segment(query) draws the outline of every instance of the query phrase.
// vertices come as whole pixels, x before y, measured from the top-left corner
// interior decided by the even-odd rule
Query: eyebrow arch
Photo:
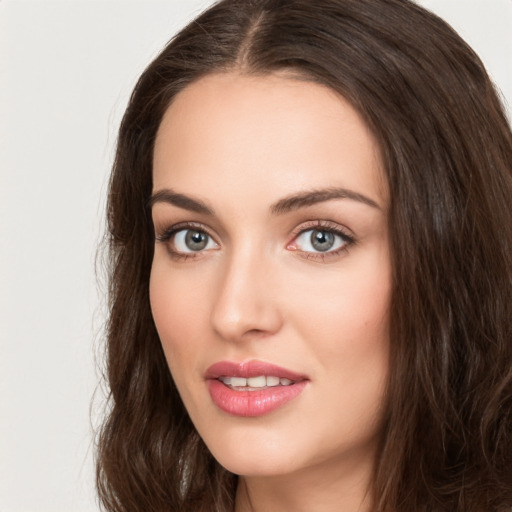
[[[151,208],[158,203],[166,203],[191,211],[198,213],[205,214],[210,216],[214,215],[214,211],[205,203],[197,199],[192,198],[183,194],[177,193],[169,189],[163,189],[153,193],[148,203],[149,208]]]
[[[271,206],[270,210],[273,215],[280,215],[298,209],[322,202],[337,199],[348,199],[360,202],[374,208],[382,209],[373,199],[357,192],[342,188],[327,188],[301,192],[297,193],[279,200]],[[161,189],[153,194],[148,203],[149,209],[158,203],[166,203],[191,211],[212,216],[214,215],[214,210],[202,201],[183,194],[177,193],[169,189]]]
[[[282,199],[278,201],[271,206],[271,212],[276,215],[283,214],[293,210],[305,207],[318,203],[335,199],[348,199],[360,202],[374,208],[381,209],[378,203],[372,199],[360,193],[344,188],[326,188],[297,193]]]

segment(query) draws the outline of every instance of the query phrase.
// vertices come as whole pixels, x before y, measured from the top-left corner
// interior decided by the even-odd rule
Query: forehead
[[[377,143],[359,114],[345,99],[329,88],[313,82],[280,75],[253,76],[226,73],[209,75],[190,85],[178,94],[164,115],[155,143],[153,177],[155,190],[164,187],[194,189],[200,194],[221,193],[223,184],[243,195],[244,191],[251,195],[264,191],[271,201],[302,187],[317,188],[332,186],[352,188],[386,202],[386,186]]]

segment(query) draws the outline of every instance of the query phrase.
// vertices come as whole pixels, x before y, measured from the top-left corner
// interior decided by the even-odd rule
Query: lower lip
[[[236,391],[228,387],[217,379],[210,379],[207,381],[209,391],[213,402],[223,411],[231,415],[245,417],[254,417],[267,414],[275,410],[289,402],[295,398],[302,392],[306,385],[307,381],[305,380],[297,382],[288,386],[278,386],[252,391]]]

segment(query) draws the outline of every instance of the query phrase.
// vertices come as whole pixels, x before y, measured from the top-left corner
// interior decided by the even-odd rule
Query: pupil
[[[316,230],[312,232],[311,239],[312,246],[319,251],[324,252],[330,249],[334,244],[334,234],[326,231],[318,231]]]
[[[187,246],[190,250],[197,251],[201,250],[205,248],[207,244],[207,236],[204,232],[198,231],[188,231],[186,235],[185,240]]]

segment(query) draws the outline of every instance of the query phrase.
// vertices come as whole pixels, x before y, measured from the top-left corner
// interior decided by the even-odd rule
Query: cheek
[[[174,377],[178,376],[179,370],[200,351],[200,347],[196,346],[201,338],[200,333],[205,332],[206,304],[204,293],[204,288],[201,283],[191,282],[191,276],[186,277],[186,281],[179,271],[170,275],[169,269],[166,269],[164,264],[157,262],[153,266],[150,281],[150,301],[153,317],[164,351],[169,366]]]
[[[295,332],[306,342],[312,360],[316,361],[316,374],[329,376],[326,380],[319,379],[320,385],[326,384],[322,391],[327,396],[334,394],[333,400],[341,405],[340,410],[350,410],[362,417],[368,411],[379,411],[389,370],[389,309],[391,290],[390,270],[385,258],[369,258],[357,262],[362,264],[348,268],[344,271],[334,272],[324,278],[318,278],[307,287],[308,293],[297,293],[292,296],[294,301],[289,310],[294,319]]]
[[[301,329],[310,341],[309,345],[316,361],[317,391],[324,399],[315,404],[315,417],[320,418],[330,418],[332,423],[330,427],[319,426],[330,439],[340,438],[337,442],[341,447],[351,440],[372,440],[380,432],[380,428],[389,369],[389,322],[388,317],[390,288],[385,279],[378,286],[372,278],[367,281],[361,277],[356,282],[350,283],[344,279],[345,288],[343,294],[337,286],[328,300],[324,300],[316,312],[310,313],[310,321],[302,323]]]
[[[333,351],[352,350],[356,355],[359,350],[375,348],[375,344],[380,345],[379,340],[388,340],[388,323],[391,288],[391,274],[386,251],[381,253],[370,254],[348,260],[343,268],[327,272],[311,274],[307,283],[297,281],[293,295],[289,293],[289,311],[300,325],[300,330],[308,332],[310,337],[315,337],[318,346],[329,346]],[[302,281],[305,277],[299,276]]]
[[[362,398],[367,390],[370,396],[382,388],[388,374],[389,356],[388,293],[380,295],[375,293],[368,295],[361,290],[345,296],[337,296],[330,301],[326,301],[315,312],[304,313],[298,329],[309,342],[309,347],[319,364],[319,372],[329,375],[329,379],[337,389],[347,391],[342,395],[349,400],[351,396]]]

